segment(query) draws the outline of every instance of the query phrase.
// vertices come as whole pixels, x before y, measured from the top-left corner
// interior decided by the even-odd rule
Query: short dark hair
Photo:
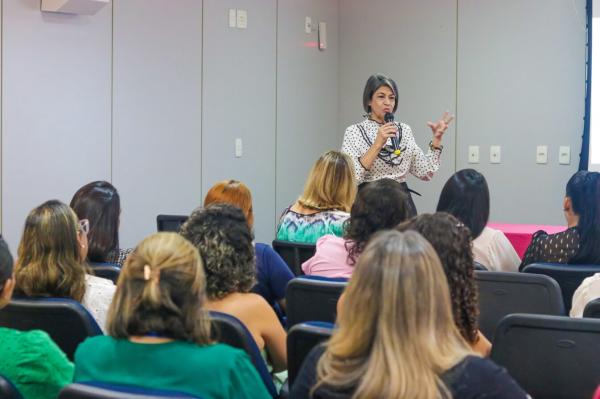
[[[105,262],[110,252],[119,251],[119,235],[118,235],[120,211],[120,197],[118,192],[114,186],[106,181],[95,181],[81,187],[75,194],[72,199],[70,205],[77,215],[79,219],[89,219],[88,250],[88,259],[92,262]]]
[[[572,176],[569,180],[566,187],[566,196],[570,198],[572,203],[573,212],[579,216],[577,231],[579,235],[579,246],[577,251],[568,262],[578,264],[587,263],[600,264],[600,228],[600,173],[596,172],[583,171],[579,171]]]
[[[380,74],[374,74],[369,77],[365,85],[363,93],[363,107],[366,113],[370,113],[371,109],[368,103],[371,101],[374,94],[381,86],[386,86],[390,88],[393,92],[396,97],[396,100],[394,105],[393,112],[396,112],[398,105],[398,93],[397,86],[394,80],[384,75]]]
[[[11,278],[13,273],[13,269],[14,261],[7,244],[4,239],[0,235],[0,293],[1,293],[7,280]]]
[[[478,328],[478,292],[474,274],[474,264],[471,246],[470,232],[458,219],[447,213],[440,212],[433,214],[423,214],[415,217],[399,225],[397,229],[402,232],[410,230],[416,231],[429,241],[436,251],[440,259],[448,281],[452,306],[455,322],[463,338],[471,343],[477,342]]]
[[[463,169],[451,176],[445,184],[441,192],[436,211],[449,213],[453,215],[469,228],[473,239],[477,238],[481,233],[488,222],[490,209],[490,199],[488,186],[485,177],[480,173],[473,169]]]
[[[231,293],[240,292],[249,292],[255,282],[255,254],[253,242],[253,236],[244,214],[239,208],[228,204],[214,204],[204,208],[199,208],[195,210],[181,228],[180,234],[191,242],[199,251],[205,267],[207,285],[206,289],[208,298],[212,300],[221,299]]]
[[[368,183],[360,188],[352,207],[349,218],[346,223],[344,237],[347,241],[346,246],[349,262],[353,265],[373,234],[381,230],[392,228],[409,217],[408,197],[401,184],[391,179],[385,178]]]

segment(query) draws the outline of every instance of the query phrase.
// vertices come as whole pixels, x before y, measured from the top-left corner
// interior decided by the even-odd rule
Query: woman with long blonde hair
[[[291,391],[290,398],[394,398],[428,399],[473,397],[477,395],[488,398],[526,398],[525,394],[506,372],[490,361],[476,355],[461,335],[453,321],[448,284],[438,256],[430,244],[416,232],[385,231],[376,235],[361,254],[356,269],[338,306],[338,327],[327,344],[316,348],[309,354]]]
[[[109,312],[108,335],[89,338],[79,346],[75,355],[75,382],[96,381],[131,385],[159,389],[174,390],[207,398],[266,398],[270,397],[256,370],[244,352],[226,345],[212,342],[209,316],[204,306],[206,301],[206,281],[200,254],[191,243],[176,233],[156,233],[143,240],[126,259],[118,281],[117,291]]]
[[[344,223],[348,219],[350,210],[355,198],[357,188],[351,159],[346,155],[338,151],[328,151],[319,157],[309,173],[303,192],[299,199],[282,213],[277,228],[277,239],[280,240],[307,243],[316,243],[319,237],[328,234],[342,236],[344,232]]]
[[[85,262],[88,251],[87,233],[89,232],[89,220],[85,219],[79,220],[73,210],[67,205],[57,200],[50,200],[32,210],[26,220],[22,238],[19,246],[15,272],[16,279],[15,296],[36,297],[49,297],[70,298],[82,303],[98,323],[103,330],[107,312],[116,288],[112,281],[89,274]]]

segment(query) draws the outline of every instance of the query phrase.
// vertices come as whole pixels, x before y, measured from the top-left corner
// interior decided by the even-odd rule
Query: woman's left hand
[[[427,124],[432,131],[433,135],[432,144],[436,147],[440,145],[443,135],[454,118],[454,115],[449,114],[447,110],[440,119],[435,123],[428,121]]]

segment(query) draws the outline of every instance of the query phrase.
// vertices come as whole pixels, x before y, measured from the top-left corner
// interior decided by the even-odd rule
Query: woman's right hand
[[[384,147],[388,139],[396,136],[398,129],[397,125],[393,122],[390,122],[380,126],[377,132],[377,135],[374,144],[379,150]]]

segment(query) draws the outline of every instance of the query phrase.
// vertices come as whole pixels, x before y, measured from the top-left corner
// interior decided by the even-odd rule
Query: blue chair
[[[347,279],[339,278],[334,279],[314,276],[300,276],[289,281],[286,290],[286,303],[287,325],[290,328],[299,323],[313,321],[319,321],[335,323],[337,312],[337,302],[347,284]]]
[[[585,306],[583,314],[583,317],[590,318],[600,318],[600,298],[598,298],[591,301]]]
[[[71,384],[62,389],[57,399],[168,399],[202,399],[198,396],[195,396],[184,393],[173,391],[121,385],[96,382],[88,382],[84,383],[79,383]]]
[[[20,393],[10,380],[1,375],[0,376],[0,398],[5,399],[24,399]]]
[[[566,311],[570,311],[572,304],[572,298],[575,291],[581,284],[584,279],[600,272],[600,265],[590,265],[546,263],[535,263],[526,266],[522,271],[526,273],[544,274],[556,280],[561,289]]]
[[[89,265],[93,272],[95,276],[112,280],[116,285],[121,269],[117,264],[105,262],[90,262]]]
[[[316,245],[314,244],[299,243],[279,240],[273,240],[272,245],[273,249],[282,257],[296,276],[300,276],[304,274],[301,268],[302,263],[314,256],[316,249]]]
[[[309,322],[294,325],[288,332],[287,341],[288,369],[288,383],[291,388],[300,370],[304,360],[312,348],[329,339],[333,332],[334,324],[323,322]]]
[[[492,340],[498,324],[503,317],[512,313],[526,313],[556,315],[565,315],[563,300],[559,285],[551,278],[544,275],[504,272],[481,271],[475,270],[475,276],[479,293],[479,328],[485,336]]]
[[[249,356],[253,364],[257,370],[267,389],[274,399],[278,397],[277,391],[262,355],[251,334],[243,323],[235,317],[228,314],[214,311],[210,311],[210,315],[216,335],[215,339],[219,342],[244,350]]]
[[[518,382],[520,386],[534,398],[572,399],[577,398],[590,399],[599,383],[600,369],[600,320],[590,319],[578,319],[560,316],[521,314],[511,314],[502,320],[496,332],[492,346],[491,359],[507,369],[508,373]]]
[[[69,358],[73,360],[75,350],[79,344],[89,337],[102,334],[100,327],[86,309],[77,301],[64,298],[40,298],[26,299],[14,299],[6,306],[0,310],[0,326],[25,331],[36,329],[45,331]]]
[[[179,215],[167,215],[161,214],[156,217],[157,227],[157,232],[179,232],[180,228],[187,220],[189,216]]]

